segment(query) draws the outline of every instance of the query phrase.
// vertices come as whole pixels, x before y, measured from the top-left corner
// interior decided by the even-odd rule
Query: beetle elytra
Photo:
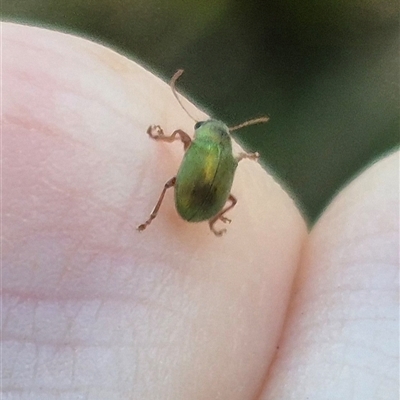
[[[171,135],[167,136],[159,125],[151,125],[146,132],[154,140],[169,142],[179,140],[183,143],[185,154],[176,176],[167,181],[156,204],[147,221],[136,228],[141,232],[156,218],[166,192],[171,187],[175,187],[175,204],[178,214],[185,220],[191,222],[208,221],[211,231],[217,236],[222,236],[227,229],[216,230],[215,223],[220,220],[225,223],[232,222],[224,215],[236,205],[237,199],[230,193],[238,162],[244,159],[258,160],[259,153],[240,153],[235,157],[232,151],[231,132],[250,125],[267,122],[269,117],[262,117],[247,121],[239,125],[229,128],[223,122],[213,119],[197,122],[194,127],[195,132],[193,141],[187,133],[179,129],[174,131]],[[171,88],[176,99],[188,115],[193,119],[183,106],[176,92],[175,85],[177,80],[182,74],[184,70],[178,70],[171,80]]]

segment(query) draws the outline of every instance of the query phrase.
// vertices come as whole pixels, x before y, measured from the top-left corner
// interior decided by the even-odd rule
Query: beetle
[[[219,220],[226,224],[232,221],[224,215],[236,205],[237,200],[230,192],[238,163],[243,159],[258,160],[260,154],[243,152],[234,157],[232,149],[231,132],[250,125],[267,122],[269,117],[259,117],[230,128],[220,120],[212,119],[197,122],[194,126],[194,139],[181,129],[175,130],[171,135],[167,136],[159,125],[152,125],[146,130],[149,137],[157,141],[172,142],[179,139],[183,144],[185,153],[182,162],[176,175],[166,182],[157,202],[147,221],[137,227],[138,231],[143,231],[156,218],[167,190],[173,187],[175,188],[175,206],[178,213],[183,219],[189,222],[195,222],[208,221],[210,229],[216,236],[222,236],[227,229],[216,230],[215,223]],[[170,86],[175,97],[186,113],[193,119],[180,101],[175,88],[177,79],[182,75],[183,70],[178,70],[171,79]]]

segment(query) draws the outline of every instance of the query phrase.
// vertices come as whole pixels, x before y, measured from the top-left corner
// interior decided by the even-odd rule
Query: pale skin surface
[[[176,173],[183,151],[181,143],[168,144],[152,141],[145,132],[150,124],[160,124],[167,133],[179,128],[191,134],[194,125],[174,100],[167,84],[127,59],[106,48],[75,37],[34,28],[3,24],[3,88],[2,159],[3,163],[2,222],[3,238],[2,271],[2,391],[5,399],[234,399],[398,399],[398,154],[390,155],[365,171],[337,196],[310,234],[295,204],[280,186],[256,162],[245,160],[239,164],[233,190],[239,204],[227,216],[233,219],[224,238],[215,238],[206,223],[190,224],[179,219],[173,207],[172,193],[167,195],[156,220],[141,234],[134,228],[146,220],[165,182]],[[189,106],[199,120],[204,114]]]

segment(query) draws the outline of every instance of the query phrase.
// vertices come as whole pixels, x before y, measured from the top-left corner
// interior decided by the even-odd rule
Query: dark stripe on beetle
[[[191,193],[193,197],[192,199],[196,205],[196,209],[203,210],[209,208],[208,206],[212,205],[215,201],[217,194],[217,189],[214,184],[215,177],[217,176],[221,161],[220,155],[221,155],[220,149],[218,147],[218,164],[214,174],[212,182],[210,184],[202,185],[195,186]],[[191,219],[195,217],[198,211],[195,211]],[[196,204],[196,200],[198,201]]]

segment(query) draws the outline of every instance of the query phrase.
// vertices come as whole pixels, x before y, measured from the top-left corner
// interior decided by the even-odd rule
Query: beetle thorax
[[[229,145],[231,144],[231,139],[229,129],[223,122],[216,120],[211,119],[209,120],[196,123],[195,128],[195,140],[203,141],[203,140],[216,143],[216,144]]]

